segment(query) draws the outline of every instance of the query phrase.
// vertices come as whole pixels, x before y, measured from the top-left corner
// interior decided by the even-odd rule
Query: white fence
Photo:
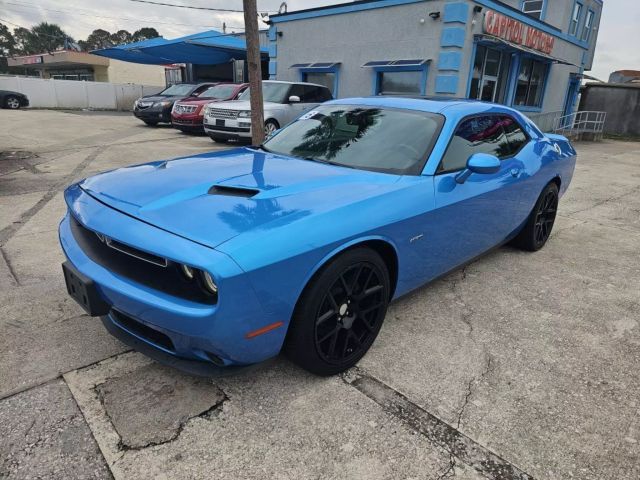
[[[118,84],[103,82],[79,81],[35,78],[12,76],[0,76],[0,90],[7,90],[16,91],[27,95],[31,107],[41,108],[80,109],[115,110],[131,110],[134,101],[141,96],[160,92],[165,87],[133,84]]]

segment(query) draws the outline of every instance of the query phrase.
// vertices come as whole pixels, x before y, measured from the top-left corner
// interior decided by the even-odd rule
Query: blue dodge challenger
[[[64,194],[69,209],[59,228],[60,243],[68,260],[62,265],[68,292],[92,316],[99,316],[109,331],[149,354],[221,370],[257,363],[283,351],[296,363],[315,374],[332,375],[353,366],[369,349],[380,330],[389,302],[509,241],[530,252],[540,249],[550,236],[560,196],[566,191],[574,171],[576,152],[565,137],[543,133],[518,111],[500,105],[460,100],[435,100],[395,97],[347,98],[324,103],[279,131],[263,144],[122,168],[93,176],[69,187]]]

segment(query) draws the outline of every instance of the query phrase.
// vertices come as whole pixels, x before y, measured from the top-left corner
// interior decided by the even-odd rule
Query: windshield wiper
[[[301,157],[305,160],[312,161],[320,163],[327,164],[335,166],[339,166],[347,168],[355,169],[356,167],[335,162],[329,160],[311,157]]]

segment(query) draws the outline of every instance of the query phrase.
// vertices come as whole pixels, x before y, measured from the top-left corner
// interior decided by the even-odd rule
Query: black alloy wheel
[[[553,182],[547,185],[540,195],[524,227],[514,240],[513,243],[520,248],[531,251],[536,251],[542,248],[546,243],[550,236],[556,218],[558,205],[559,193],[557,184]]]
[[[301,299],[288,334],[286,350],[290,358],[307,370],[320,375],[330,375],[341,372],[354,365],[364,356],[377,336],[385,317],[390,295],[389,275],[384,262],[376,252],[365,248],[358,248],[344,253],[320,271],[305,291]]]
[[[547,189],[536,213],[536,217],[534,225],[534,237],[536,244],[542,245],[546,242],[550,235],[553,225],[555,221],[558,204],[558,195],[556,190],[552,189]]]

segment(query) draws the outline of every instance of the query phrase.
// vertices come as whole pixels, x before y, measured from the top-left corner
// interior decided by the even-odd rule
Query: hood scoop
[[[256,189],[246,188],[233,186],[215,185],[209,189],[207,193],[210,195],[214,195],[232,197],[251,198],[261,192]]]

